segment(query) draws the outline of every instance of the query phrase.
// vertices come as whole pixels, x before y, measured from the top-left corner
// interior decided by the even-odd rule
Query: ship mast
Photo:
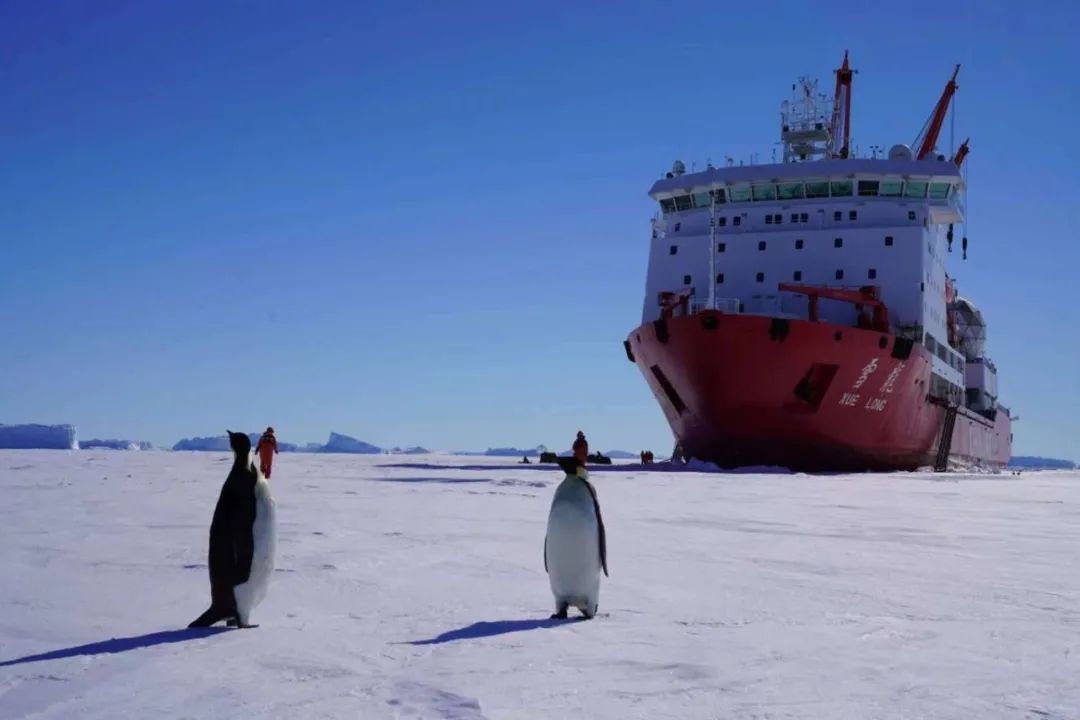
[[[781,139],[783,146],[783,163],[798,162],[831,158],[833,143],[830,126],[831,114],[827,111],[828,100],[827,96],[817,92],[818,81],[802,77],[797,85],[793,85],[793,100],[783,102],[781,108]]]

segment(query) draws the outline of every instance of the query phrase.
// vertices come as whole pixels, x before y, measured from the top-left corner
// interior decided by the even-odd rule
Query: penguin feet
[[[551,619],[567,619],[568,613],[569,605],[565,603],[557,605],[557,611],[549,617]]]
[[[208,609],[198,618],[189,624],[187,628],[209,627],[227,617],[219,611],[218,608],[213,605]]]

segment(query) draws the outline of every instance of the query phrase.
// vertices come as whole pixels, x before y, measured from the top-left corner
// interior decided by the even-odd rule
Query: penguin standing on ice
[[[224,619],[231,625],[250,628],[250,614],[253,608],[264,599],[273,569],[275,546],[275,509],[268,483],[252,462],[250,439],[247,435],[228,431],[230,445],[234,454],[234,463],[222,488],[214,513],[210,529],[208,564],[211,588],[211,606],[188,627],[208,627]]]
[[[559,465],[567,475],[556,489],[550,509],[545,540],[544,559],[556,607],[552,618],[566,618],[570,605],[577,607],[588,620],[597,613],[601,570],[607,576],[605,530],[595,489],[589,482],[586,467],[575,457],[559,458]]]

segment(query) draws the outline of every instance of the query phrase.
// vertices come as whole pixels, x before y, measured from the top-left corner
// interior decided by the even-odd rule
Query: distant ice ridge
[[[331,432],[328,442],[316,452],[331,453],[376,454],[383,454],[383,449],[352,437],[337,433]]]
[[[23,424],[19,425],[8,425],[0,424],[0,449],[79,449],[75,425],[66,424],[58,425]]]
[[[547,452],[547,447],[540,445],[535,448],[529,449],[507,448],[490,448],[482,454],[490,457],[510,457],[533,456],[538,456],[543,452]]]
[[[381,454],[385,452],[382,448],[339,433],[331,432],[326,444],[310,443],[301,447],[295,444],[278,441],[278,452],[337,453],[360,454]],[[175,444],[172,449],[178,451],[230,452],[227,435],[218,436],[185,438]],[[410,448],[406,450],[395,449],[399,452],[410,454],[418,454],[428,452],[423,448]],[[261,436],[260,432],[248,433],[254,448]]]
[[[1038,469],[1043,469],[1066,470],[1076,469],[1077,465],[1074,461],[1062,459],[1031,456],[1013,456],[1009,463],[1009,468]]]
[[[152,444],[148,442],[111,439],[90,439],[92,440],[82,441],[79,444],[80,449],[102,449],[125,450],[129,451],[152,450],[153,448]]]

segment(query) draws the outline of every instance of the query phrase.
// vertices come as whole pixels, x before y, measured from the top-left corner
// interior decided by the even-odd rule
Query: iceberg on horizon
[[[79,449],[76,426],[68,424],[52,425],[30,424],[23,424],[11,425],[0,424],[0,449]]]
[[[133,441],[114,439],[90,439],[92,440],[82,441],[79,444],[80,449],[107,449],[127,451],[138,451],[153,450],[152,443],[141,441]]]

